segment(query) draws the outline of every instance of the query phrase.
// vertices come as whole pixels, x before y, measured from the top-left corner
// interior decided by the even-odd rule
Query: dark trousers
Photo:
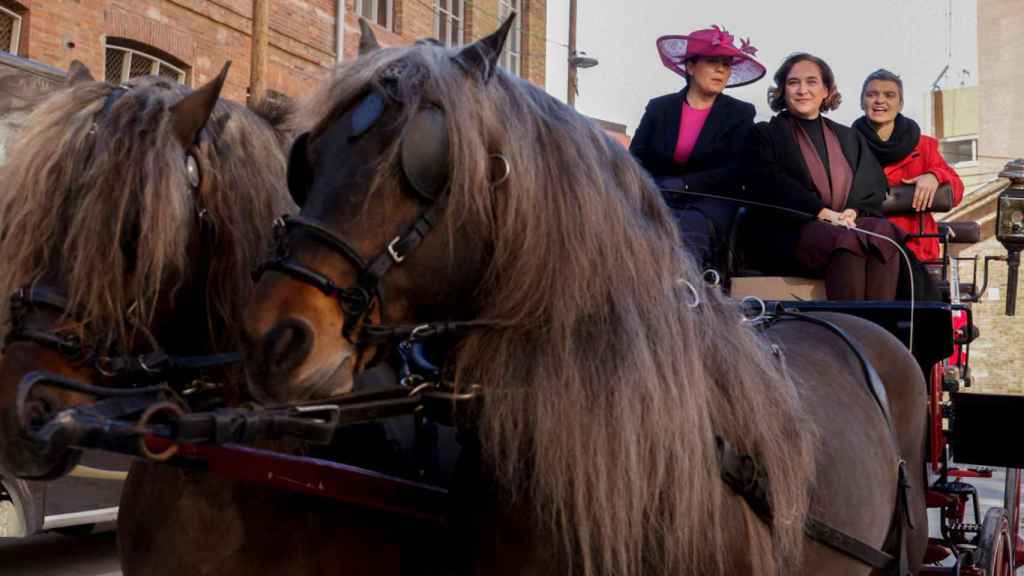
[[[737,207],[734,203],[719,199],[699,197],[682,202],[674,198],[670,204],[670,208],[680,230],[684,244],[704,270],[712,268],[724,273],[729,238]]]
[[[815,220],[806,223],[801,230],[797,251],[797,257],[801,264],[812,272],[824,273],[827,299],[832,300],[895,300],[900,268],[898,249],[890,243],[876,238],[866,237],[854,231]],[[885,219],[867,217],[856,220],[858,227],[896,240],[903,236],[896,227]]]

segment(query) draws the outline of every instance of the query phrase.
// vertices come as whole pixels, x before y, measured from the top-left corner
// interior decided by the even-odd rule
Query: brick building
[[[104,75],[110,82],[148,73],[165,75],[196,87],[212,78],[228,58],[234,62],[224,91],[227,98],[245,99],[250,76],[253,0],[0,0],[0,50],[23,56],[64,70],[74,58],[83,61],[97,77]],[[504,15],[513,10],[519,12],[519,23],[502,58],[502,65],[542,87],[545,76],[545,40],[546,0],[270,0],[269,50],[266,80],[267,89],[291,96],[307,93],[337,60],[339,43],[346,59],[355,55],[358,44],[358,17],[363,14],[376,25],[377,36],[384,44],[403,44],[425,36],[438,37],[451,46],[468,43],[494,30]],[[344,15],[341,30],[337,25],[339,11]]]

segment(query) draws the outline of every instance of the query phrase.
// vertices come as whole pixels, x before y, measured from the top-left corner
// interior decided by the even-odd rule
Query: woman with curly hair
[[[824,277],[828,300],[894,300],[900,268],[898,249],[893,243],[854,231],[856,227],[894,239],[902,237],[900,231],[883,216],[881,208],[887,185],[884,173],[859,132],[823,117],[823,113],[837,108],[841,100],[831,68],[821,58],[801,52],[788,57],[774,75],[775,86],[770,92],[770,106],[778,113],[770,122],[758,124],[753,133],[750,166],[752,173],[751,184],[759,201],[790,209],[786,211],[762,209],[754,217],[756,260],[763,269],[767,263],[776,269]]]

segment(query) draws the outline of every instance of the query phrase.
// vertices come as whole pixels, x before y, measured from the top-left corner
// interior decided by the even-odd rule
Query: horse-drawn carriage
[[[692,267],[653,185],[621,147],[542,91],[494,70],[509,23],[493,35],[456,53],[430,43],[380,50],[365,36],[359,59],[340,70],[301,113],[284,189],[284,154],[269,128],[251,129],[250,113],[216,101],[223,78],[185,95],[153,82],[111,88],[79,71],[32,137],[56,147],[52,130],[64,129],[98,164],[82,176],[39,166],[65,151],[14,158],[13,178],[24,185],[26,198],[2,203],[4,255],[19,263],[3,281],[14,286],[0,386],[13,417],[4,421],[3,463],[26,476],[53,477],[68,471],[81,447],[126,452],[165,464],[138,463],[131,472],[121,510],[121,548],[126,573],[313,571],[344,565],[349,573],[779,574],[793,564],[815,574],[1011,574],[1018,554],[1019,476],[1009,472],[1007,505],[980,517],[980,503],[964,479],[990,472],[949,464],[1020,466],[1012,451],[991,449],[991,411],[1015,409],[1018,401],[960,392],[967,383],[972,315],[953,272],[948,302],[860,303],[726,298]],[[79,210],[125,224],[98,241],[75,218]],[[260,228],[289,192],[302,212]],[[137,167],[124,160],[168,141],[173,151]],[[927,540],[925,503],[941,508],[941,537]],[[104,242],[115,249],[114,264],[80,253]],[[272,241],[253,290],[246,267]],[[442,461],[456,429],[462,452],[457,465]],[[271,440],[283,452],[236,445]],[[110,192],[123,185],[140,210]],[[405,429],[380,437],[380,421]],[[57,192],[61,209],[39,214]],[[383,466],[373,473],[348,464],[375,462]],[[148,130],[114,132],[149,120]],[[248,377],[236,370],[242,348]],[[69,231],[53,249],[53,230]],[[106,153],[118,169],[103,172]],[[948,556],[957,566],[933,567]]]
[[[1019,250],[1021,227],[1010,222],[1012,212],[1021,210],[1020,200],[1004,200],[997,221],[1004,223],[993,231],[1009,250],[1009,257],[985,256],[979,285],[980,260],[977,256],[967,259],[953,255],[950,244],[969,246],[981,241],[981,226],[974,221],[940,223],[938,235],[918,234],[939,239],[942,249],[940,259],[923,263],[931,279],[937,282],[941,300],[880,303],[823,302],[824,289],[821,280],[795,277],[769,277],[732,268],[733,297],[751,299],[764,312],[765,302],[805,311],[832,311],[862,317],[879,325],[901,340],[915,356],[928,383],[929,417],[928,441],[929,489],[927,496],[928,507],[937,511],[938,525],[933,527],[924,566],[918,574],[1013,574],[1024,561],[1024,544],[1020,532],[1020,466],[1024,463],[1015,449],[1002,440],[1012,436],[1012,422],[1024,405],[1019,397],[971,392],[970,343],[979,337],[970,306],[986,292],[990,261],[1010,261],[1011,275],[1006,313],[1013,315],[1015,293],[1015,251]],[[993,506],[982,514],[979,494],[971,479],[992,478],[995,467],[1006,467],[1003,507]],[[1024,160],[1009,163],[998,179],[985,186],[987,193],[1003,193],[1008,198],[1021,196],[1014,189],[1024,188]],[[963,264],[969,265],[970,281],[962,282]]]

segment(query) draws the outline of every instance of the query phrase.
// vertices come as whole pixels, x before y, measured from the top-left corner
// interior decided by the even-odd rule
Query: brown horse
[[[14,394],[21,377],[30,370],[48,369],[86,382],[118,385],[120,381],[103,373],[102,359],[150,351],[156,343],[172,354],[188,355],[231,350],[238,345],[235,326],[247,290],[249,262],[268,239],[251,221],[264,222],[290,205],[279,193],[281,166],[250,168],[237,158],[245,141],[251,153],[270,154],[280,149],[271,130],[251,113],[217,99],[224,75],[194,93],[159,78],[143,78],[121,87],[95,81],[83,66],[72,67],[68,87],[52,95],[33,112],[4,172],[7,185],[0,200],[0,293],[16,296],[0,310],[5,327],[5,352],[0,364],[0,467],[19,476],[38,479],[58,476],[75,463],[76,453],[65,450],[50,451],[27,440],[13,415]],[[34,399],[37,407],[53,412],[83,399],[49,389]],[[64,301],[39,305],[30,295],[42,288]],[[236,149],[217,149],[220,141],[237,140]],[[187,310],[189,314],[169,314],[168,310]],[[251,138],[262,129],[265,139]],[[40,334],[62,341],[59,346]],[[246,186],[224,186],[224,181]]]
[[[897,432],[895,440],[849,344],[816,323],[781,321],[761,334],[741,323],[738,306],[702,284],[653,185],[624,149],[583,118],[539,89],[495,67],[510,21],[493,35],[457,51],[426,42],[406,47],[373,49],[340,70],[302,109],[289,165],[289,185],[302,210],[285,224],[287,252],[267,266],[246,319],[246,367],[254,396],[283,403],[346,392],[384,335],[403,337],[455,332],[462,338],[447,363],[458,389],[482,389],[478,460],[468,443],[455,496],[459,502],[452,541],[467,573],[490,574],[869,574],[868,566],[803,537],[808,513],[875,547],[883,546],[897,507],[897,465],[908,461],[915,493],[909,504],[916,528],[909,533],[911,570],[921,564],[926,536],[923,501],[924,381],[912,356],[898,341],[873,324],[844,316],[829,318],[853,337],[885,380]],[[773,514],[770,526],[720,479],[716,435],[757,460],[768,473]],[[328,278],[332,287],[314,286],[314,278]]]
[[[128,383],[105,375],[93,359],[117,353],[147,353],[155,343],[173,355],[195,355],[237,350],[241,310],[252,288],[251,265],[267,246],[271,219],[294,208],[285,189],[285,159],[278,132],[243,106],[217,99],[224,76],[193,92],[157,78],[138,79],[123,88],[95,81],[84,67],[74,66],[68,87],[47,99],[34,112],[4,171],[7,180],[0,203],[0,290],[5,296],[30,285],[63,295],[67,304],[60,310],[41,304],[16,319],[5,315],[7,343],[0,365],[0,468],[7,474],[39,479],[61,476],[77,461],[78,452],[39,445],[28,438],[14,412],[15,390],[23,375],[35,370],[54,371],[87,383],[117,386]],[[125,574],[250,574],[261,568],[277,574],[335,573],[344,561],[355,574],[368,573],[344,546],[327,546],[341,541],[364,551],[379,534],[391,532],[379,519],[336,505],[224,481],[202,472],[138,463],[133,466],[123,492],[119,520],[119,541]],[[33,400],[47,414],[93,399],[45,388]],[[79,340],[89,353],[76,358],[25,335],[31,330]],[[229,372],[208,374],[212,381],[237,382]]]

